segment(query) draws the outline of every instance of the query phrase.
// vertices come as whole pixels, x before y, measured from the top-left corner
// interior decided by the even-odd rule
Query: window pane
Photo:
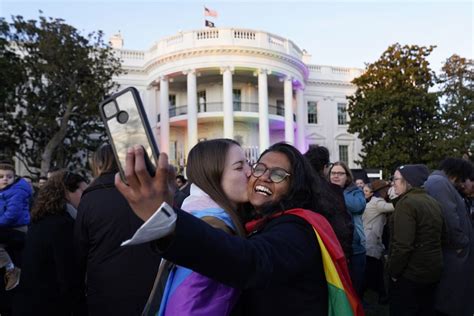
[[[241,90],[239,89],[233,89],[233,103],[234,111],[241,111]]]
[[[317,102],[311,101],[310,100],[307,104],[308,118],[308,123],[311,124],[317,124]]]
[[[339,145],[339,160],[345,162],[347,164],[349,164],[348,150],[348,146],[346,145]]]
[[[197,94],[198,107],[198,111],[201,112],[205,112],[207,111],[206,100],[206,91],[199,91]]]
[[[338,123],[339,125],[343,125],[347,124],[347,110],[346,106],[348,106],[344,103],[339,103],[337,104],[338,108]]]

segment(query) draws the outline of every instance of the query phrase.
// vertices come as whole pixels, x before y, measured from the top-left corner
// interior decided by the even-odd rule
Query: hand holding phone
[[[99,107],[102,119],[105,125],[116,159],[119,169],[122,181],[127,182],[124,174],[127,149],[136,145],[141,145],[144,150],[144,156],[146,167],[150,175],[154,176],[158,161],[159,151],[147,119],[138,91],[134,87],[129,87],[111,96],[101,103]]]

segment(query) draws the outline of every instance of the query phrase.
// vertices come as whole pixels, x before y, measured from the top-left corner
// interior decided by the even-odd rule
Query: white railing
[[[219,37],[219,30],[215,29],[217,30],[211,30],[197,31],[196,33],[196,37],[198,40],[209,39],[218,39]]]
[[[256,38],[256,32],[252,31],[240,30],[234,30],[233,33],[234,38],[237,39],[242,39],[255,40]]]

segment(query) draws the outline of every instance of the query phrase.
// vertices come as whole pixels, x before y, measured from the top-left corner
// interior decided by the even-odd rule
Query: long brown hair
[[[41,189],[31,211],[31,216],[33,223],[48,215],[63,214],[66,210],[66,205],[67,201],[66,196],[66,191],[73,192],[79,188],[81,182],[87,182],[82,176],[65,170],[61,170],[56,172],[49,178]]]
[[[108,172],[118,172],[118,167],[113,151],[111,144],[105,143],[98,148],[93,154],[91,164],[94,177],[96,177],[103,173]]]
[[[240,146],[239,142],[229,139],[216,139],[201,142],[194,146],[188,154],[187,175],[189,180],[200,188],[210,196],[216,203],[222,207],[231,218],[235,226],[239,236],[245,236],[245,231],[243,227],[241,219],[238,215],[234,206],[229,200],[223,190],[221,184],[222,177],[225,166],[227,153],[232,146]]]

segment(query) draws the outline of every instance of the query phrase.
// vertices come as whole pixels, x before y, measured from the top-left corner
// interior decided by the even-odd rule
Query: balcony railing
[[[233,111],[238,112],[248,112],[259,113],[258,103],[244,102],[239,102],[233,101]],[[207,102],[198,105],[198,113],[223,112],[223,102]],[[175,107],[169,107],[169,118],[188,114],[188,106],[186,105]],[[284,116],[284,106],[269,105],[268,110],[269,114],[281,116]],[[160,122],[160,113],[157,116],[157,122]]]

